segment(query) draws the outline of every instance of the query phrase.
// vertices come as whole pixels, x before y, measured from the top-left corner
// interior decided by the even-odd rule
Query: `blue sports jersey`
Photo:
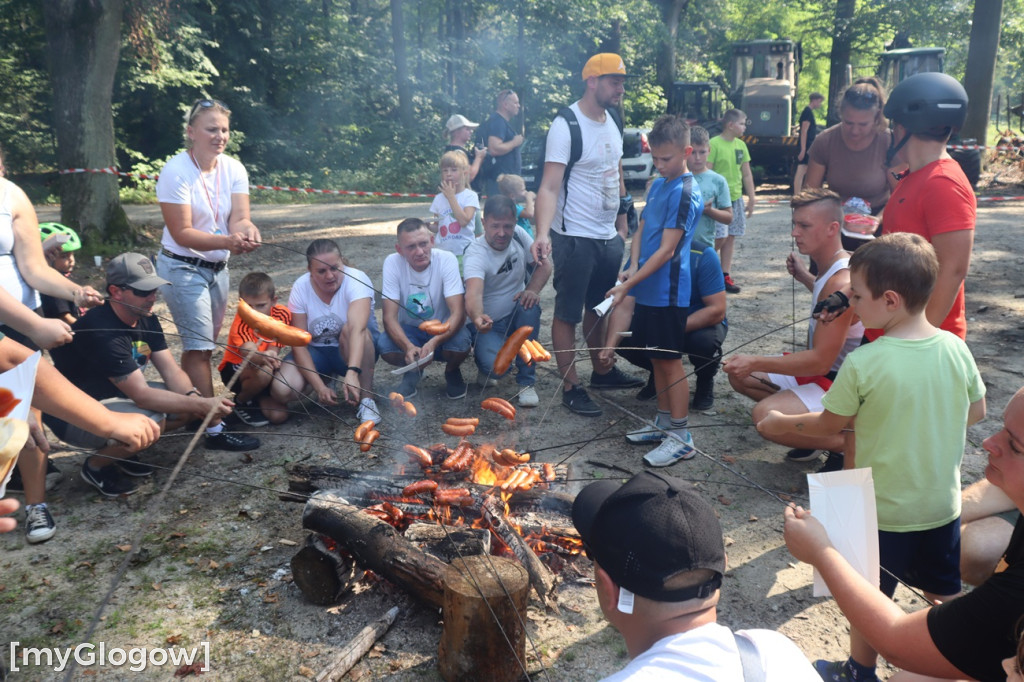
[[[654,273],[637,284],[631,291],[638,304],[654,307],[689,307],[691,291],[689,253],[694,232],[703,211],[703,202],[698,185],[693,175],[688,172],[669,182],[665,182],[664,178],[659,178],[652,184],[642,216],[644,221],[639,260],[640,268],[661,246],[663,229],[683,229],[683,234],[674,251],[672,258]]]

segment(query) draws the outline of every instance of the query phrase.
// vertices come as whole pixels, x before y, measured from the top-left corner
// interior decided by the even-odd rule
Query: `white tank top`
[[[6,179],[0,178],[0,285],[12,296],[31,310],[37,309],[41,303],[37,292],[26,283],[20,272],[13,252],[15,240],[15,235],[13,229],[13,210],[11,205],[13,199],[11,189],[15,185]]]
[[[831,369],[833,372],[838,371],[847,354],[859,346],[864,333],[864,326],[859,320],[850,326],[844,343]],[[816,279],[812,291],[812,309],[817,302],[825,285],[831,277],[841,270],[848,269],[849,257],[836,260],[827,271]],[[813,339],[818,320],[812,317],[809,323],[807,345],[809,349],[813,348]]]

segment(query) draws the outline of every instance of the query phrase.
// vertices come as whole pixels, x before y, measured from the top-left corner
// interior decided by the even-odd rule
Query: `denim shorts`
[[[106,447],[108,441],[106,437],[97,435],[71,424],[51,415],[43,414],[43,420],[60,440],[71,445],[85,449],[98,450]],[[126,397],[115,397],[98,401],[111,412],[127,414],[143,414],[159,424],[167,418],[165,414],[142,408]],[[166,385],[161,382],[149,381],[148,385],[152,388],[166,390]]]
[[[230,285],[228,267],[218,273],[210,269],[172,259],[160,253],[157,258],[156,267],[158,275],[172,283],[160,288],[181,337],[182,349],[186,351],[212,351],[217,347],[215,342],[220,331],[225,315]]]
[[[553,285],[556,292],[554,317],[564,322],[574,325],[582,321],[584,309],[590,309],[602,302],[608,290],[615,286],[619,270],[623,260],[624,242],[618,235],[605,239],[567,236],[551,231],[552,259],[554,267]]]

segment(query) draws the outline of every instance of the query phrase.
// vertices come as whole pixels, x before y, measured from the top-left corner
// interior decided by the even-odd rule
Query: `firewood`
[[[316,682],[337,682],[370,650],[373,645],[389,628],[396,618],[399,611],[398,607],[393,607],[380,618],[370,625],[364,628],[344,646],[342,650],[332,662],[315,678]]]
[[[528,572],[531,584],[546,607],[558,613],[560,613],[553,595],[555,584],[555,578],[515,529],[507,521],[503,513],[504,505],[500,500],[489,495],[482,506],[482,512],[485,519],[494,531],[509,547]]]

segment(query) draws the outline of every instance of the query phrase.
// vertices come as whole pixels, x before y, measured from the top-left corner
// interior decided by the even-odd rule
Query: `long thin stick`
[[[346,644],[336,658],[315,678],[316,682],[334,682],[341,679],[371,648],[378,639],[384,635],[396,619],[399,610],[397,606],[390,609],[376,621],[364,628]]]

